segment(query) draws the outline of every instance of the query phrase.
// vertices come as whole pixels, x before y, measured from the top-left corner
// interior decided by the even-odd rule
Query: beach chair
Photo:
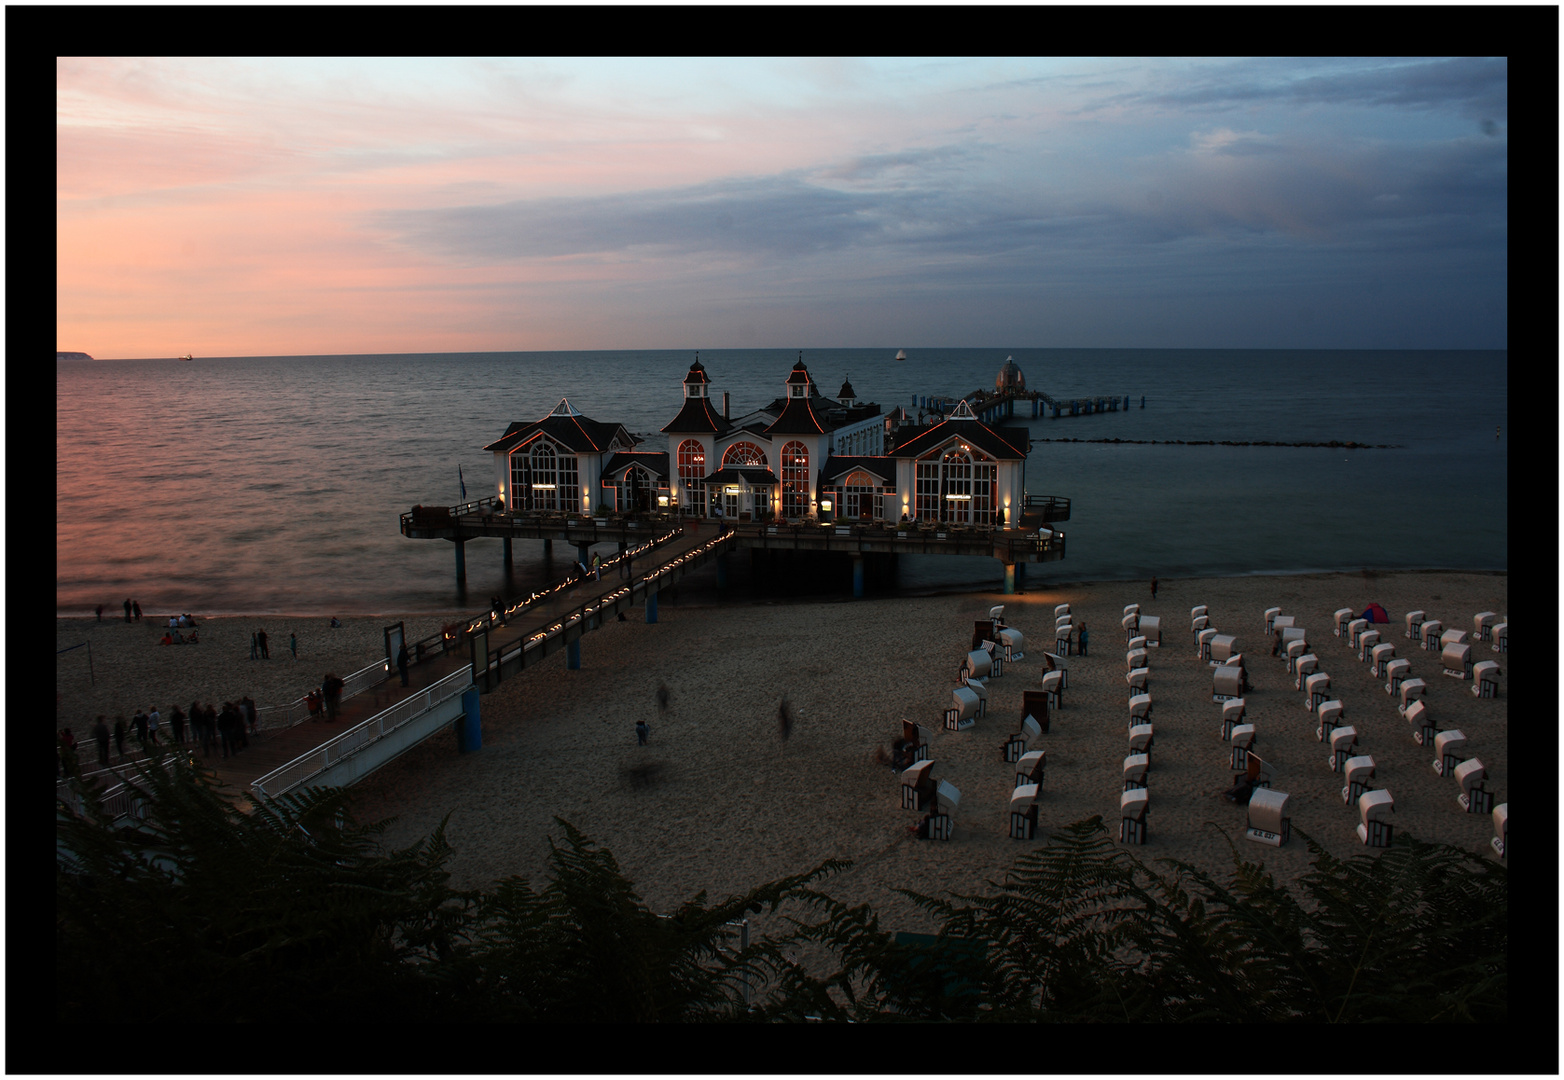
[[[1138,635],[1130,638],[1126,648],[1131,651],[1138,649],[1143,650],[1147,648],[1147,639],[1142,635]]]
[[[1472,677],[1471,645],[1464,644],[1451,644],[1444,647],[1441,654],[1441,664],[1444,674],[1464,681]]]
[[[1148,723],[1133,726],[1129,729],[1128,748],[1130,754],[1148,754],[1153,742],[1153,725]]]
[[[1061,626],[1068,625],[1073,622],[1072,616],[1067,612],[1064,614],[1056,617],[1055,623],[1056,629]]]
[[[1122,613],[1125,616],[1138,615],[1140,612],[1140,606],[1137,602],[1124,606]]]
[[[1312,653],[1306,653],[1299,656],[1294,663],[1293,668],[1296,674],[1295,687],[1301,691],[1304,687],[1306,678],[1318,670],[1318,657]]]
[[[1226,700],[1222,704],[1222,716],[1221,737],[1223,741],[1228,741],[1235,726],[1242,722],[1246,709],[1246,698],[1239,697]]]
[[[1407,678],[1402,681],[1399,688],[1401,703],[1398,707],[1398,711],[1404,716],[1411,703],[1423,696],[1427,688],[1424,680],[1417,678]]]
[[[1496,613],[1489,611],[1479,613],[1474,616],[1473,640],[1486,642],[1491,640],[1493,626],[1496,624],[1498,617]]]
[[[1296,617],[1277,615],[1271,622],[1267,635],[1275,641],[1279,638],[1282,632],[1288,629],[1296,629]]]
[[[1130,698],[1147,693],[1149,689],[1149,668],[1141,667],[1128,672],[1125,677]]]
[[[1342,790],[1344,805],[1351,806],[1369,789],[1367,782],[1375,777],[1375,765],[1373,757],[1366,754],[1347,758],[1342,768],[1347,784]]]
[[[1073,637],[1073,628],[1071,624],[1067,623],[1056,627],[1055,654],[1060,657],[1066,657],[1070,654]]]
[[[1064,686],[1064,673],[1060,671],[1051,671],[1044,674],[1041,683],[1041,689],[1044,694],[1050,709],[1062,709],[1062,693]]]
[[[964,683],[989,677],[992,672],[992,656],[987,650],[979,648],[969,652],[962,663],[958,676],[959,680]]]
[[[1463,733],[1456,728],[1438,733],[1434,740],[1436,756],[1432,766],[1435,772],[1442,776],[1452,776],[1460,763],[1459,754],[1465,750],[1468,741]]]
[[[1495,807],[1492,812],[1492,817],[1495,835],[1490,841],[1491,845],[1502,860],[1506,857],[1507,849],[1507,803]]]
[[[1502,622],[1495,625],[1493,629],[1493,637],[1492,648],[1494,652],[1503,653],[1507,652],[1507,622]]]
[[[1067,616],[1070,612],[1070,605],[1066,602],[1055,607],[1054,612],[1056,619],[1061,616]]]
[[[1357,732],[1353,726],[1341,726],[1334,729],[1329,736],[1331,755],[1326,761],[1333,771],[1341,772],[1347,759],[1353,755],[1352,750],[1358,745]]]
[[[1143,648],[1130,650],[1126,654],[1127,671],[1147,666],[1147,651]]]
[[[1442,631],[1439,636],[1439,647],[1441,651],[1452,644],[1468,644],[1468,634],[1464,631],[1452,628]]]
[[[1290,818],[1286,813],[1289,795],[1266,789],[1257,789],[1252,792],[1247,806],[1246,839],[1272,846],[1280,846],[1286,843],[1290,837]]]
[[[1386,693],[1394,696],[1398,694],[1402,683],[1410,676],[1410,661],[1404,658],[1391,659],[1386,667],[1385,673],[1387,680],[1385,687]]]
[[[970,649],[975,650],[982,647],[983,642],[994,639],[996,632],[996,628],[993,620],[975,620],[972,635]]]
[[[1240,697],[1244,695],[1244,674],[1241,668],[1229,666],[1223,666],[1215,669],[1213,673],[1213,682],[1212,701],[1221,702]]]
[[[924,809],[932,798],[935,790],[935,782],[931,774],[933,762],[929,760],[923,760],[902,771],[901,778],[901,804],[903,809],[920,810]]]
[[[1269,789],[1273,779],[1274,767],[1252,751],[1248,755],[1245,765],[1245,769],[1241,776],[1247,779],[1252,786],[1257,789]],[[1235,785],[1239,777],[1235,776],[1234,780]]]
[[[1120,842],[1139,845],[1144,845],[1147,839],[1147,828],[1146,819],[1149,809],[1149,794],[1146,788],[1142,787],[1124,791],[1121,795],[1121,819]]]
[[[968,685],[954,688],[953,692],[954,704],[946,708],[943,715],[945,729],[949,731],[964,730],[974,725],[981,698]]]
[[[1232,744],[1230,755],[1230,768],[1237,769],[1244,769],[1254,744],[1257,732],[1254,724],[1237,724],[1232,730],[1230,740]]]
[[[1209,614],[1207,606],[1203,605],[1192,607],[1190,614],[1192,620],[1204,617],[1208,617]]]
[[[1435,731],[1433,721],[1424,701],[1419,699],[1414,701],[1404,714],[1413,735],[1414,741],[1420,745],[1432,747],[1435,737]]]
[[[1209,617],[1205,615],[1200,615],[1192,619],[1191,624],[1191,632],[1194,636],[1198,645],[1198,637],[1201,631],[1209,628]]]
[[[1264,615],[1265,632],[1269,635],[1273,627],[1273,620],[1281,614],[1281,608],[1277,607],[1265,608]]]
[[[1439,639],[1443,632],[1443,627],[1441,622],[1437,620],[1427,620],[1422,623],[1420,630],[1422,634],[1422,646],[1425,651],[1436,651],[1440,649]]]
[[[1319,721],[1316,732],[1317,740],[1323,743],[1328,743],[1330,739],[1332,730],[1343,723],[1344,715],[1344,707],[1342,702],[1338,700],[1329,700],[1321,703],[1316,711]]]
[[[1033,839],[1037,828],[1038,812],[1038,800],[1041,790],[1040,786],[1035,784],[1019,785],[1013,791],[1010,803],[1010,837],[1014,839],[1028,840]]]
[[[995,605],[990,608],[988,614],[989,620],[1001,627],[1004,625],[1002,621],[1004,610],[1004,605]]]
[[[1004,662],[1018,662],[1024,659],[1024,637],[1020,631],[1010,628],[1004,628],[998,631],[996,642],[1003,653]]]
[[[961,797],[960,791],[947,781],[941,780],[936,783],[934,803],[935,813],[930,823],[929,839],[949,840],[952,834],[954,813],[959,804]]]
[[[1421,640],[1421,626],[1427,613],[1422,610],[1415,610],[1407,613],[1405,617],[1406,630],[1404,636],[1410,640],[1417,642]]]
[[[1359,797],[1357,804],[1361,820],[1356,830],[1360,842],[1369,847],[1385,848],[1392,845],[1393,827],[1388,817],[1394,810],[1393,798],[1385,789],[1367,791]]]
[[[1347,626],[1347,633],[1346,642],[1351,648],[1356,649],[1358,644],[1358,637],[1371,626],[1366,619],[1359,618],[1350,621]]]
[[[1375,678],[1381,678],[1385,676],[1389,664],[1395,657],[1395,645],[1389,642],[1375,645],[1372,650],[1370,658],[1372,662],[1371,673]]]
[[[1138,613],[1126,614],[1121,620],[1121,625],[1126,632],[1126,636],[1127,640],[1136,636],[1140,617]]]
[[[1273,649],[1273,654],[1285,657],[1289,656],[1289,650],[1295,645],[1303,645],[1307,650],[1306,633],[1303,627],[1292,626],[1277,629],[1274,634]]]
[[[916,723],[906,720],[902,720],[902,739],[904,750],[909,756],[908,761],[915,763],[927,760],[929,755],[929,732]]]
[[[1022,755],[1017,763],[1017,767],[1015,786],[1036,785],[1040,787],[1043,783],[1046,760],[1046,750],[1032,750]]]
[[[1236,635],[1229,635],[1217,634],[1210,640],[1209,663],[1215,666],[1222,666],[1238,651]]]
[[[1146,647],[1160,647],[1160,617],[1152,616],[1143,616],[1140,620],[1138,628],[1141,636],[1145,638]]]
[[[1129,755],[1124,759],[1122,769],[1123,791],[1146,787],[1146,776],[1149,769],[1149,755],[1143,753]]]
[[[1309,646],[1306,640],[1295,640],[1288,643],[1285,648],[1285,658],[1288,673],[1295,673],[1298,659],[1309,653]]]
[[[1472,669],[1474,684],[1472,691],[1475,696],[1482,698],[1496,698],[1498,694],[1498,676],[1503,673],[1495,661],[1480,661]]]
[[[1129,702],[1129,726],[1133,727],[1139,722],[1143,723],[1149,719],[1152,702],[1150,694],[1141,694],[1131,698]]]
[[[1371,630],[1365,632],[1359,636],[1358,647],[1358,655],[1361,662],[1370,662],[1372,655],[1372,650],[1380,643],[1381,637],[1379,631]]]
[[[1334,636],[1340,637],[1344,636],[1346,624],[1353,619],[1353,612],[1351,608],[1343,608],[1336,611],[1333,616],[1334,622],[1334,628],[1333,632]]]
[[[1328,699],[1330,687],[1330,677],[1327,673],[1317,672],[1306,677],[1305,682],[1306,703],[1305,708],[1311,712],[1315,712],[1321,703]]]
[[[1200,631],[1196,634],[1197,650],[1198,659],[1210,661],[1211,657],[1211,643],[1219,632],[1211,627]]]
[[[1047,734],[1050,729],[1050,704],[1048,691],[1040,689],[1028,689],[1023,691],[1023,697],[1021,713],[1023,722],[1030,720],[1038,725],[1040,733]]]
[[[1047,673],[1056,672],[1060,674],[1060,689],[1068,689],[1068,672],[1069,662],[1068,658],[1045,652],[1042,656],[1045,678]]]
[[[1474,757],[1459,764],[1453,772],[1461,790],[1456,800],[1467,813],[1491,814],[1494,804],[1494,794],[1485,788],[1486,773],[1482,761]]]
[[[1019,761],[1026,751],[1026,747],[1029,739],[1039,737],[1041,733],[1041,728],[1037,721],[1028,716],[1023,719],[1020,731],[1010,736],[1002,747],[1003,759],[1006,763],[1013,764]]]
[[[965,689],[976,695],[978,702],[975,718],[981,719],[985,717],[987,712],[987,704],[989,693],[988,687],[983,680],[972,680],[965,685]]]

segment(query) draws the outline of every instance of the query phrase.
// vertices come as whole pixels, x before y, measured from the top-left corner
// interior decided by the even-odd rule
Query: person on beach
[[[128,597],[123,604],[125,616],[125,620],[128,624],[132,622],[131,610],[132,606],[131,600]]]
[[[337,617],[332,617],[330,621],[330,628],[341,628],[342,625],[340,621]]]
[[[63,770],[67,775],[76,772],[77,762],[77,743],[69,727],[63,729],[59,737],[58,762],[57,773]]]
[[[1152,599],[1156,598],[1158,587],[1158,580],[1154,575],[1150,583],[1150,590]]]
[[[250,652],[250,660],[257,660],[259,651],[257,635],[252,633]]]
[[[156,705],[153,705],[148,714],[148,740],[150,744],[155,746],[159,744],[159,735],[160,715],[157,709]]]
[[[408,672],[409,656],[405,641],[400,646],[396,659],[396,664],[400,678],[401,685],[406,688],[409,684]]]
[[[258,735],[258,711],[253,700],[247,694],[241,701],[241,708],[248,723],[249,733]]]
[[[225,702],[223,709],[217,720],[217,729],[221,744],[222,758],[227,759],[239,751],[234,736],[236,713],[231,702]]]
[[[139,710],[132,716],[132,724],[135,729],[138,741],[144,746],[147,740],[147,715]]]
[[[96,608],[97,621],[101,624],[104,608],[104,604],[99,604]]]
[[[174,640],[171,631],[166,631],[159,644],[163,646],[168,646],[174,644]]]
[[[296,633],[290,631],[290,650],[293,660],[297,660],[297,640]]]
[[[323,678],[322,691],[325,705],[326,717],[328,722],[336,719],[340,710],[341,694],[346,682],[330,672]]]
[[[123,716],[119,714],[116,718],[113,732],[117,750],[118,757],[122,762],[125,757],[125,738],[127,730]]]
[[[103,768],[108,768],[110,763],[109,749],[110,745],[110,731],[106,723],[106,717],[100,713],[92,729],[92,734],[97,745],[99,765]]]
[[[1079,644],[1078,653],[1083,657],[1088,655],[1088,633],[1087,624],[1083,621],[1080,625],[1078,640]]]
[[[650,730],[649,726],[643,719],[636,722],[635,729],[638,745],[642,746],[647,745]]]
[[[132,606],[134,618],[135,621],[139,622],[142,617],[142,613],[139,602],[133,602]]]
[[[257,635],[260,651],[261,659],[265,660],[269,659],[268,635],[264,629],[260,629]]]
[[[199,643],[198,631],[193,628],[190,636],[186,639],[186,643],[193,643],[191,644]]]

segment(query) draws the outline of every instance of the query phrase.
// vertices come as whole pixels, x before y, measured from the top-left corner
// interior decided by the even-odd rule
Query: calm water
[[[415,503],[455,504],[460,466],[471,498],[492,493],[492,458],[481,450],[513,421],[540,418],[565,395],[586,415],[653,436],[649,449],[666,449],[660,430],[678,411],[689,351],[595,352],[203,358],[197,361],[65,361],[57,363],[57,606],[66,615],[135,597],[147,611],[337,613],[442,611],[458,606],[452,544],[402,538],[397,517]],[[1363,450],[1036,442],[1027,467],[1028,491],[1072,498],[1066,560],[1032,567],[1029,582],[1374,568],[1507,569],[1507,353],[1493,352],[908,349],[908,361],[893,362],[895,346],[879,350],[804,350],[811,374],[829,396],[849,377],[860,400],[911,406],[914,394],[951,397],[991,384],[1009,354],[1033,387],[1057,396],[1129,394],[1129,412],[1028,421],[1033,438],[1354,441],[1397,447]],[[716,395],[730,391],[734,417],[779,396],[797,350],[710,350],[701,353]],[[909,590],[996,587],[1002,572],[997,560],[922,557],[901,560],[900,587]],[[467,544],[468,597],[482,599],[503,588],[499,539]],[[514,580],[522,584],[563,572],[568,547],[545,566],[539,541],[517,541]]]

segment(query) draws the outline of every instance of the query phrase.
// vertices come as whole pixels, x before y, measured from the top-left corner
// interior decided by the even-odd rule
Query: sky
[[[1503,58],[464,59],[64,58],[57,60],[57,348],[110,358],[593,349],[802,348],[1507,348],[1507,61]]]

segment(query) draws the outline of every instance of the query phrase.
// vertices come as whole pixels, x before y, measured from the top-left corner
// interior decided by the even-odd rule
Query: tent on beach
[[[1371,603],[1365,608],[1361,617],[1367,620],[1371,623],[1389,623],[1389,617],[1382,605],[1375,603]]]

